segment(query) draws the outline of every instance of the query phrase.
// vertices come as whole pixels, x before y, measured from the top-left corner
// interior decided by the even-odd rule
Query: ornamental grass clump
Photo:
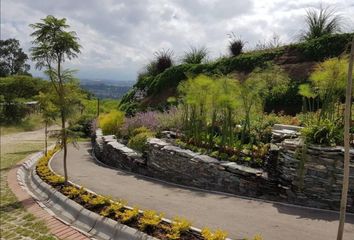
[[[204,62],[205,61],[208,54],[208,50],[204,47],[201,48],[191,47],[189,52],[186,52],[182,59],[182,63],[189,64],[200,64]]]
[[[191,226],[191,222],[186,219],[177,217],[175,217],[172,222],[170,231],[167,235],[168,239],[175,240],[180,239],[181,235],[185,233],[189,230]]]
[[[243,51],[244,45],[245,47],[246,42],[244,41],[239,37],[235,35],[236,34],[232,32],[232,33],[228,35],[229,37],[229,46],[228,46],[230,54],[233,56],[237,56],[241,54]]]
[[[162,213],[158,214],[155,212],[157,211],[149,210],[144,211],[144,212],[139,220],[139,228],[144,231],[149,231],[153,230],[161,223],[163,215]]]
[[[119,201],[117,202],[110,202],[110,204],[103,209],[102,210],[100,213],[102,216],[109,217],[118,217],[121,212],[124,208],[125,204],[125,202]]]
[[[72,199],[74,199],[85,193],[85,190],[81,187],[79,190],[77,187],[71,186],[67,186],[63,187],[61,191],[67,196]]]
[[[225,240],[227,237],[227,233],[219,229],[218,229],[214,232],[213,232],[208,228],[204,228],[201,233],[203,238],[206,240]]]
[[[118,216],[121,222],[124,223],[129,223],[137,219],[139,215],[139,209],[136,207],[132,208],[134,209],[124,209],[126,210],[122,213],[118,214]]]

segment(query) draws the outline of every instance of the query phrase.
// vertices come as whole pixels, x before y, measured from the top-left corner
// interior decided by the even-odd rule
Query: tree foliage
[[[12,75],[4,78],[0,78],[0,82],[1,116],[1,121],[7,123],[18,123],[27,115],[28,109],[25,104],[26,100],[27,101],[35,100],[40,91],[45,91],[48,89],[49,83],[39,78],[34,78],[30,76],[20,75]]]
[[[5,77],[10,75],[21,74],[19,75],[24,74],[29,75],[28,71],[30,70],[30,65],[26,63],[28,59],[28,57],[23,51],[18,40],[9,38],[11,39],[1,40],[0,41],[0,77]]]

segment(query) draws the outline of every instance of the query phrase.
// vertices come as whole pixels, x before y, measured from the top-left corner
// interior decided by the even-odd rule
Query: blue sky
[[[42,18],[50,14],[59,17],[65,17],[72,29],[78,33],[82,47],[82,52],[76,60],[66,63],[66,67],[78,69],[78,77],[92,79],[135,80],[137,74],[152,57],[155,51],[161,49],[173,49],[176,62],[192,46],[207,47],[211,59],[227,54],[228,33],[233,32],[247,42],[246,47],[250,49],[259,41],[270,40],[275,33],[279,36],[282,43],[295,42],[304,24],[304,15],[308,7],[319,7],[321,3],[335,8],[344,18],[344,30],[352,32],[354,28],[354,0],[329,0],[325,1],[299,0],[244,0],[240,1],[230,0],[86,0],[1,0],[1,39],[14,38],[19,39],[26,54],[31,46],[31,28],[27,25],[37,22]],[[31,72],[35,75],[42,75],[32,67]]]

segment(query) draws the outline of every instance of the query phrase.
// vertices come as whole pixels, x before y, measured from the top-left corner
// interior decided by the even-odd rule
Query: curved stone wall
[[[177,147],[163,140],[155,138],[148,139],[147,150],[141,155],[117,141],[114,136],[105,136],[98,130],[93,141],[93,146],[96,157],[101,161],[108,165],[174,183],[210,190],[287,202],[313,207],[338,210],[341,192],[343,167],[343,148],[327,148],[312,146],[304,147],[298,139],[287,139],[278,145],[279,149],[272,152],[276,157],[271,160],[271,172],[269,167],[263,170],[247,167],[231,162],[218,160],[214,158]],[[351,161],[350,182],[348,202],[348,211],[354,212],[354,160]]]

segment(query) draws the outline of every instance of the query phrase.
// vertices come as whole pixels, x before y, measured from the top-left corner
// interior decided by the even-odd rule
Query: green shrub
[[[155,134],[150,130],[144,127],[142,127],[135,129],[133,132],[133,134],[130,139],[128,143],[128,146],[137,151],[142,152],[144,151],[146,147],[146,143],[147,139],[154,136]]]
[[[296,44],[289,46],[289,48],[298,51],[301,55],[301,60],[306,61],[321,61],[327,58],[337,57],[347,50],[348,50],[347,46],[350,42],[354,35],[354,33],[346,33],[340,34],[327,35],[308,41]]]
[[[77,120],[73,123],[70,124],[69,130],[73,131],[74,132],[81,137],[90,137],[92,133],[92,123],[94,119],[95,118],[91,115],[84,115],[80,116],[78,120]]]
[[[343,143],[343,126],[328,120],[322,120],[322,121],[318,123],[314,123],[309,125],[302,130],[302,133],[305,139],[305,143],[318,144],[323,145],[330,146]]]
[[[124,117],[125,117],[123,112],[115,110],[112,111],[108,113],[104,114],[103,114],[99,116],[99,126],[102,128],[103,134],[107,135],[108,134],[113,134],[119,136],[120,134],[120,127],[123,125],[124,121]]]

